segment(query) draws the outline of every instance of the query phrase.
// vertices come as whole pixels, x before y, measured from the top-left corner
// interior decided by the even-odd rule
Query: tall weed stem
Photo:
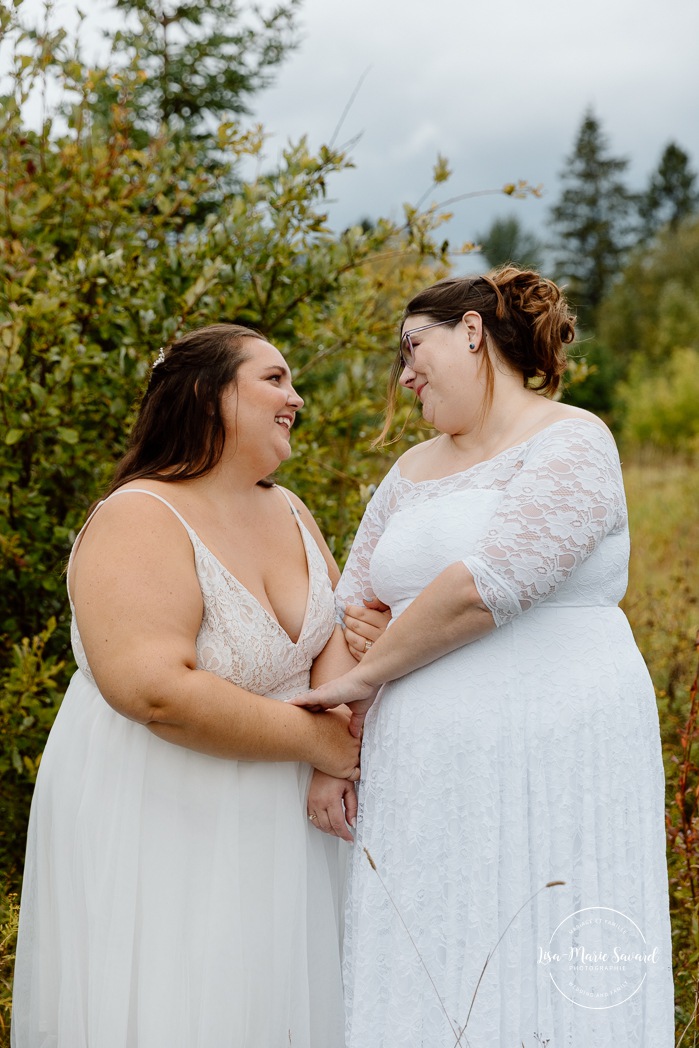
[[[458,1027],[448,1014],[445,1003],[412,935],[397,905],[385,883],[368,848],[362,847],[369,863],[379,879],[380,883],[411,943],[433,989],[438,1000],[443,1013],[455,1037],[454,1048],[458,1048],[462,1045],[468,1046],[469,1042],[464,1035],[471,1017],[477,994],[489,963],[509,929],[522,911],[542,892],[552,887],[564,885],[566,881],[556,880],[548,882],[529,897],[525,901],[511,918],[492,949],[487,956],[476,985],[465,1022],[462,1027]]]

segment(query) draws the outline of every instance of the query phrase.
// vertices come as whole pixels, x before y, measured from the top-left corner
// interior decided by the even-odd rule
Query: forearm
[[[164,700],[153,704],[147,726],[154,734],[171,742],[219,757],[284,761],[307,759],[304,725],[288,717],[286,704],[256,695],[204,671],[188,671]]]
[[[393,621],[389,630],[375,642],[356,670],[363,680],[376,686],[398,678],[433,661],[446,654],[485,635],[496,628],[491,614],[480,598],[471,574],[460,561],[446,569],[418,595],[409,607]]]
[[[305,761],[312,764],[323,763],[323,724],[306,711],[296,709],[283,702],[254,694],[206,671],[184,667],[162,675],[157,681],[142,677],[129,686],[112,689],[103,686],[104,696],[117,711],[144,724],[154,734],[165,741],[214,756],[230,759],[274,761]],[[129,697],[128,703],[122,698],[126,693]]]

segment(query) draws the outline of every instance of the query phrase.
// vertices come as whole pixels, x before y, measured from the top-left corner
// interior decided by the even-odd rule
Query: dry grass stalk
[[[468,1048],[469,1043],[465,1036],[465,1032],[469,1023],[479,988],[489,963],[509,929],[521,912],[542,892],[552,887],[565,885],[566,881],[558,880],[550,881],[534,893],[523,903],[510,920],[492,949],[487,956],[474,991],[465,1023],[460,1027],[450,1018],[443,999],[432,976],[423,959],[419,949],[399,909],[385,883],[379,871],[373,858],[367,848],[362,848],[372,868],[377,875],[382,887],[409,939],[436,995],[443,1013],[455,1037],[454,1048]],[[539,1042],[547,1046],[549,1042]]]

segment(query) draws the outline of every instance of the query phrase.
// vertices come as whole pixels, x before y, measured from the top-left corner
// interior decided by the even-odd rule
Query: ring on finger
[[[313,821],[317,820],[317,815],[314,811],[314,813],[308,815],[308,819],[313,822]]]
[[[371,647],[373,642],[367,639],[365,640],[364,653],[366,653]]]

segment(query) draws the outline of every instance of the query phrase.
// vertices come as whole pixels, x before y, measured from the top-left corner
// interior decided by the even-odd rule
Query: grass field
[[[694,643],[699,625],[699,484],[696,467],[676,460],[656,460],[626,462],[624,471],[629,507],[632,548],[628,593],[623,604],[654,681],[658,698],[667,782],[668,848],[673,927],[677,1021],[677,1042],[684,1048],[699,1046],[699,1027],[694,1016],[699,959],[699,815],[696,808],[699,791],[699,764],[694,763],[694,748],[699,762],[699,737],[697,699],[691,695],[699,654]],[[12,901],[0,897],[0,1048],[9,1046],[9,1009],[16,908]]]
[[[677,1043],[686,1048],[699,1046],[699,1025],[695,1018],[699,974],[699,817],[696,810],[699,783],[699,738],[696,694],[691,695],[698,668],[697,633],[699,629],[699,483],[696,465],[674,461],[651,460],[626,464],[624,470],[629,508],[632,549],[628,593],[623,605],[652,676],[657,693],[667,786],[666,798],[677,1025]]]

